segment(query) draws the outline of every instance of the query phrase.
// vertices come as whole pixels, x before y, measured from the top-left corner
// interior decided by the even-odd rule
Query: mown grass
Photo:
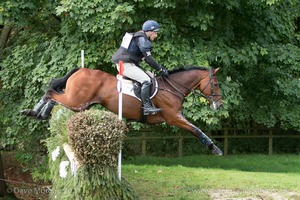
[[[210,192],[214,191],[221,192],[225,189],[234,191],[242,197],[246,191],[246,193],[252,192],[258,195],[263,191],[267,190],[280,192],[284,193],[288,191],[292,191],[297,193],[295,199],[300,199],[300,156],[296,155],[277,155],[273,156],[261,155],[246,155],[219,157],[202,155],[204,156],[191,156],[180,158],[139,157],[128,160],[125,160],[122,169],[123,177],[129,181],[136,190],[141,199],[210,199]]]

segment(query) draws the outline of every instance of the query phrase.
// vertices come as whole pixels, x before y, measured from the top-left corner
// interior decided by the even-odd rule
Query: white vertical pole
[[[81,67],[84,68],[84,50],[81,50]]]
[[[119,63],[119,68],[118,85],[119,98],[118,105],[118,118],[121,122],[122,120],[122,83],[124,67],[123,68],[123,63],[121,60]],[[120,142],[120,151],[118,157],[118,175],[120,182],[121,180],[121,169],[122,153],[122,145]]]

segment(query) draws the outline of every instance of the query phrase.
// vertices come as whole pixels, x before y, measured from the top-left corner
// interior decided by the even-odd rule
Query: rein
[[[181,95],[182,95],[182,97],[180,96],[176,93],[170,90],[165,88],[165,86],[163,89],[173,94],[178,97],[182,100],[183,100],[183,98],[188,94],[186,94],[180,90],[173,84],[172,83],[169,79],[170,79],[177,84],[184,88],[189,90],[190,93],[192,90],[185,86],[173,79],[169,77],[168,78],[164,77],[163,78],[164,82],[165,81],[174,89]]]
[[[166,88],[165,85],[165,83],[163,88],[158,88],[167,91],[181,99],[183,102],[184,97],[188,95],[186,94],[192,93],[193,97],[193,104],[194,106],[196,96],[204,97],[207,100],[212,97],[214,103],[215,102],[216,102],[220,100],[219,98],[217,101],[215,99],[216,96],[222,96],[214,94],[213,84],[212,79],[216,78],[216,76],[213,76],[213,72],[212,68],[210,68],[209,73],[209,81],[205,86],[200,92],[200,94],[198,91],[194,89],[190,89],[190,88],[183,85],[176,80],[170,77],[162,77],[163,83],[165,82],[164,81],[168,83],[176,92],[173,91]],[[203,93],[203,91],[207,88],[210,83],[211,91],[211,96],[210,94],[207,98]],[[189,91],[186,93],[183,92],[170,81],[171,80],[178,85]],[[179,94],[175,93],[178,92]]]

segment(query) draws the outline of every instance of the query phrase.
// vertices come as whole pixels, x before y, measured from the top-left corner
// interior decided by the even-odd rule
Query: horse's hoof
[[[39,114],[39,115],[36,116],[36,119],[41,120],[47,120],[51,117],[49,116],[47,116]]]
[[[27,109],[23,110],[22,109],[21,114],[28,116],[31,110]]]
[[[221,156],[223,155],[223,152],[215,145],[213,145],[212,152],[214,155]]]
[[[28,109],[24,109],[26,110],[22,110],[21,113],[22,114],[26,116],[32,117],[36,117],[37,113],[35,111]]]

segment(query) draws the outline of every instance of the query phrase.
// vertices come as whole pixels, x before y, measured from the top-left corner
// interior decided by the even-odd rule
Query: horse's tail
[[[51,80],[49,84],[49,89],[52,90],[53,90],[59,93],[63,93],[64,92],[63,89],[65,88],[66,84],[67,81],[70,76],[80,69],[81,68],[74,68],[63,77],[61,78],[56,78]]]

